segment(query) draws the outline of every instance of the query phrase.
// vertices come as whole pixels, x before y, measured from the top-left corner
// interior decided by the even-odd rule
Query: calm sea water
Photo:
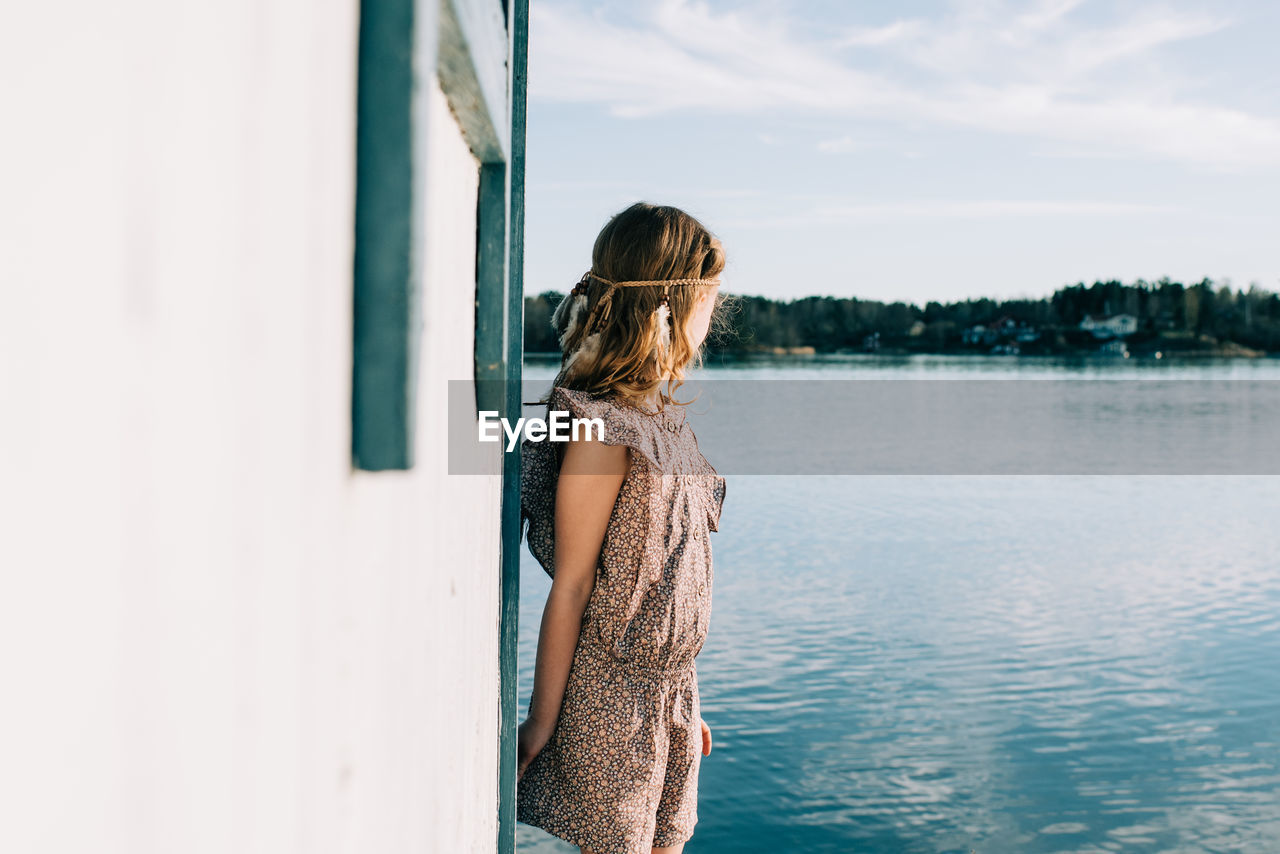
[[[698,826],[687,852],[1128,852],[1280,852],[1280,477],[940,476],[894,477],[730,476],[721,529],[714,537],[716,577],[710,636],[698,660],[704,717],[714,732],[715,750],[702,764]],[[1153,363],[926,357],[765,361],[706,369],[718,377],[920,376],[1280,378],[1280,361]],[[523,567],[520,641],[521,703],[528,702],[539,617],[550,581],[526,553]],[[523,824],[517,837],[522,852],[577,851]],[[527,375],[550,378],[547,364],[532,362]]]

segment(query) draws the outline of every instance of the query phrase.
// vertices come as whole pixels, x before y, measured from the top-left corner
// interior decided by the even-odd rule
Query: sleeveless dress
[[[687,841],[697,820],[697,780],[701,754],[700,706],[694,661],[707,635],[711,606],[712,566],[709,532],[717,530],[726,485],[699,450],[682,406],[649,415],[615,400],[557,386],[549,399],[549,411],[567,411],[575,418],[601,418],[605,444],[628,446],[630,465],[609,520],[556,728],[545,748],[531,762],[517,785],[517,818],[596,854],[632,854]],[[526,441],[523,447],[522,507],[530,550],[549,575],[554,575],[554,518],[555,490],[562,444]]]

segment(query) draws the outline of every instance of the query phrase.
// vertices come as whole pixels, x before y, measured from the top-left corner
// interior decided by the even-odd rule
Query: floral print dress
[[[701,754],[700,704],[694,660],[707,635],[711,607],[712,559],[709,532],[717,530],[726,484],[702,455],[681,406],[670,406],[662,413],[648,414],[613,399],[557,387],[549,399],[549,411],[568,411],[574,418],[601,418],[605,443],[628,446],[630,463],[607,528],[556,728],[547,745],[529,764],[517,787],[517,818],[596,854],[631,854],[681,843],[691,837],[697,818],[697,780]],[[526,441],[523,447],[522,507],[530,550],[549,574],[554,575],[554,519],[555,491],[562,444]]]

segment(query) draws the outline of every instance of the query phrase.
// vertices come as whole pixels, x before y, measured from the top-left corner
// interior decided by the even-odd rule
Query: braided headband
[[[667,302],[667,293],[671,285],[719,285],[719,278],[710,279],[694,278],[681,278],[662,280],[641,280],[615,281],[607,279],[589,270],[582,277],[570,292],[570,296],[585,294],[588,280],[593,279],[609,287],[601,301],[607,304],[615,290],[620,287],[663,286],[664,290],[662,298],[663,305]]]
[[[588,277],[609,286],[618,287],[659,286],[684,285],[713,285],[719,283],[720,279],[683,278],[660,280],[613,281],[602,277],[589,270],[583,277],[584,282]]]
[[[665,350],[670,346],[670,313],[668,295],[671,286],[690,285],[719,285],[719,279],[681,278],[662,280],[647,280],[613,281],[600,276],[589,270],[582,277],[559,307],[553,319],[553,325],[560,329],[562,319],[564,332],[560,335],[561,347],[565,347],[579,329],[583,330],[583,336],[578,341],[585,341],[587,335],[610,317],[613,296],[617,289],[623,287],[662,286],[663,292],[655,312],[661,331],[660,346]],[[587,309],[587,284],[592,278],[607,287],[593,308]],[[575,351],[570,360],[578,355]]]

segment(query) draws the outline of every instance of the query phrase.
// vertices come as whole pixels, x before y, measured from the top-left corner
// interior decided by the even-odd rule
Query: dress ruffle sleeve
[[[527,439],[522,444],[522,517],[527,525],[526,535],[530,550],[548,575],[554,577],[554,515],[556,487],[563,443],[546,441],[533,442]],[[603,444],[629,447],[632,466],[639,465],[655,473],[662,473],[661,454],[654,431],[641,429],[636,420],[643,417],[606,398],[577,390],[555,386],[548,401],[548,414],[559,411],[568,412],[573,419],[599,419],[603,427]],[[600,435],[593,430],[592,437]]]
[[[609,445],[625,445],[633,451],[632,458],[638,456],[655,471],[661,471],[660,454],[654,431],[641,431],[636,420],[642,417],[607,399],[587,392],[559,387],[555,387],[549,400],[548,412],[567,411],[573,419],[598,419],[603,425],[603,443]]]
[[[536,443],[525,440],[521,446],[521,514],[529,549],[549,576],[554,577],[554,523],[555,489],[559,463],[555,448],[545,442]]]

